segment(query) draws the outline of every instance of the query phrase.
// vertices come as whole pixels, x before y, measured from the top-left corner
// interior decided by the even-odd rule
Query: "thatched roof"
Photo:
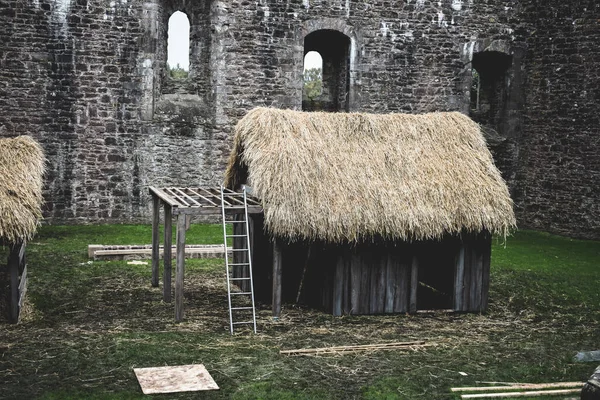
[[[416,115],[402,114],[377,115],[360,113],[311,113],[263,108],[258,108],[249,112],[236,126],[233,150],[226,173],[225,184],[232,189],[247,181],[252,187],[255,196],[262,200],[265,213],[265,225],[270,234],[291,239],[318,239],[333,242],[364,240],[377,237],[389,239],[415,240],[441,238],[447,233],[484,230],[504,235],[515,226],[515,219],[507,187],[494,164],[478,125],[467,117],[457,112]]]
[[[0,138],[0,239],[13,243],[21,239],[28,239],[32,237],[36,230],[41,218],[42,188],[43,183],[42,178],[44,172],[45,158],[42,149],[38,143],[28,136],[21,136],[14,138]]]

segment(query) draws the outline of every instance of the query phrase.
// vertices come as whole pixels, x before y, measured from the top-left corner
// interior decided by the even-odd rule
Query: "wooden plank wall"
[[[430,284],[446,293],[442,309],[453,308],[457,311],[475,312],[484,311],[487,306],[487,296],[489,285],[489,264],[491,240],[489,234],[463,235],[461,240],[456,237],[442,244],[421,242],[417,244],[396,243],[374,243],[340,246],[317,242],[309,243],[291,243],[281,242],[282,272],[282,297],[284,304],[296,302],[299,297],[300,303],[329,312],[334,315],[357,314],[405,313],[428,308],[440,301],[423,298],[431,293]],[[272,287],[272,240],[265,235],[256,237],[262,230],[262,220],[259,227],[255,225],[254,234],[256,250],[253,255],[254,263],[255,289],[257,298],[270,302]],[[444,255],[440,258],[430,255],[437,252]]]
[[[482,312],[487,310],[489,286],[489,280],[491,249],[491,236],[487,233],[482,233],[478,234],[467,234],[463,235],[463,246],[456,258],[454,310],[464,312]]]

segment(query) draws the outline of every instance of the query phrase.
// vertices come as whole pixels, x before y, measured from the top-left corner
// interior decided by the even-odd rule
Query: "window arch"
[[[315,111],[319,110],[336,112],[341,111],[348,111],[349,107],[350,75],[350,46],[351,42],[349,37],[339,31],[328,29],[321,29],[313,32],[307,35],[304,40],[304,46],[305,64],[307,55],[314,52],[318,53],[322,59],[322,92],[318,97],[318,101],[303,101],[303,110],[310,111]]]
[[[305,54],[304,60],[303,81],[303,96],[302,100],[304,105],[308,105],[313,104],[318,101],[323,92],[322,83],[323,59],[319,52],[315,51],[310,51]]]
[[[175,11],[170,17],[168,23],[167,56],[167,64],[170,77],[177,79],[186,78],[189,72],[190,58],[190,23],[186,14],[180,11]]]

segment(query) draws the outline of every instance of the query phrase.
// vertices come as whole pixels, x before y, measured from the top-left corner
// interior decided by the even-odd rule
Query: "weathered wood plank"
[[[472,239],[470,235],[463,235],[464,257],[463,289],[462,306],[462,311],[466,312],[470,310],[470,296],[469,296],[471,284],[472,256]]]
[[[19,318],[20,311],[19,302],[19,266],[20,262],[19,255],[22,243],[18,243],[10,247],[10,251],[8,259],[8,267],[10,287],[9,310],[9,315],[11,323],[17,323]]]
[[[387,256],[378,255],[375,259],[377,268],[376,281],[377,293],[376,297],[375,312],[380,314],[385,312],[385,302],[386,288],[387,266]]]
[[[159,198],[153,194],[152,197],[152,210],[153,214],[152,223],[152,272],[151,285],[154,287],[158,287],[159,283],[159,248],[160,244],[159,239],[159,225],[160,203]]]
[[[454,311],[463,311],[464,304],[463,300],[464,292],[465,253],[464,243],[461,240],[459,249],[456,256],[455,265],[454,297]]]
[[[414,314],[417,310],[417,300],[418,278],[418,258],[416,254],[412,257],[411,267],[410,290],[409,312]]]
[[[27,276],[27,265],[25,265],[21,274],[18,290],[19,292],[19,297],[18,304],[19,310],[21,309],[23,304],[24,300],[27,290],[28,279]]]
[[[171,210],[173,208],[166,204],[164,206],[164,237],[163,260],[163,300],[168,303],[172,301],[171,297],[172,289],[172,215]],[[177,249],[176,255],[177,257],[177,262],[180,255]],[[178,217],[178,221],[185,218],[186,217]],[[185,258],[185,249],[182,257]]]
[[[410,292],[410,265],[408,260],[412,260],[412,256],[404,255],[400,255],[395,262],[396,276],[395,290],[394,307],[394,312],[408,312],[408,307]]]
[[[483,238],[483,244],[484,248],[483,257],[482,280],[481,301],[481,312],[486,312],[488,305],[490,272],[491,252],[491,241],[492,239],[490,234],[486,232]]]
[[[177,220],[176,245],[177,249],[176,260],[176,270],[175,293],[175,320],[179,322],[183,320],[184,314],[184,284],[185,262],[185,237],[186,233],[185,224],[185,217],[179,216]],[[167,247],[171,246],[165,246],[165,252]]]
[[[345,271],[344,270],[344,258],[341,253],[337,258],[336,267],[334,276],[333,303],[333,316],[342,316],[343,291],[344,292],[343,288]]]
[[[282,267],[283,255],[281,245],[276,238],[273,242],[273,272],[272,279],[273,283],[272,294],[272,312],[274,318],[279,318],[281,313],[282,303]]]
[[[351,289],[350,287],[351,295],[351,307],[350,314],[359,314],[360,312],[359,306],[360,302],[361,282],[361,277],[360,260],[356,254],[354,250],[350,250],[349,259],[351,279]]]
[[[397,269],[395,265],[394,253],[389,252],[385,258],[385,298],[384,313],[394,313],[394,303],[396,296],[397,277],[396,273]]]
[[[149,189],[151,195],[159,197],[164,203],[174,207],[178,206],[179,203],[165,192],[165,191],[159,188],[153,187],[151,186]]]

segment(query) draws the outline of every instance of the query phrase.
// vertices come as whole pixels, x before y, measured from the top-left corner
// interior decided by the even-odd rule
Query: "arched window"
[[[316,51],[308,51],[304,58],[304,66],[303,77],[304,81],[303,92],[303,103],[313,103],[317,101],[322,94],[322,81],[323,61],[321,55]]]
[[[189,72],[190,34],[190,25],[189,20],[186,14],[177,10],[170,16],[168,24],[167,59],[168,68],[170,77],[177,79],[186,78]]]
[[[307,35],[304,40],[305,70],[309,60],[315,60],[317,56],[312,53],[317,53],[321,58],[321,92],[314,101],[305,101],[303,96],[303,110],[310,111],[349,111],[350,64],[350,38],[344,34],[338,31],[326,29],[321,29],[313,32]]]

